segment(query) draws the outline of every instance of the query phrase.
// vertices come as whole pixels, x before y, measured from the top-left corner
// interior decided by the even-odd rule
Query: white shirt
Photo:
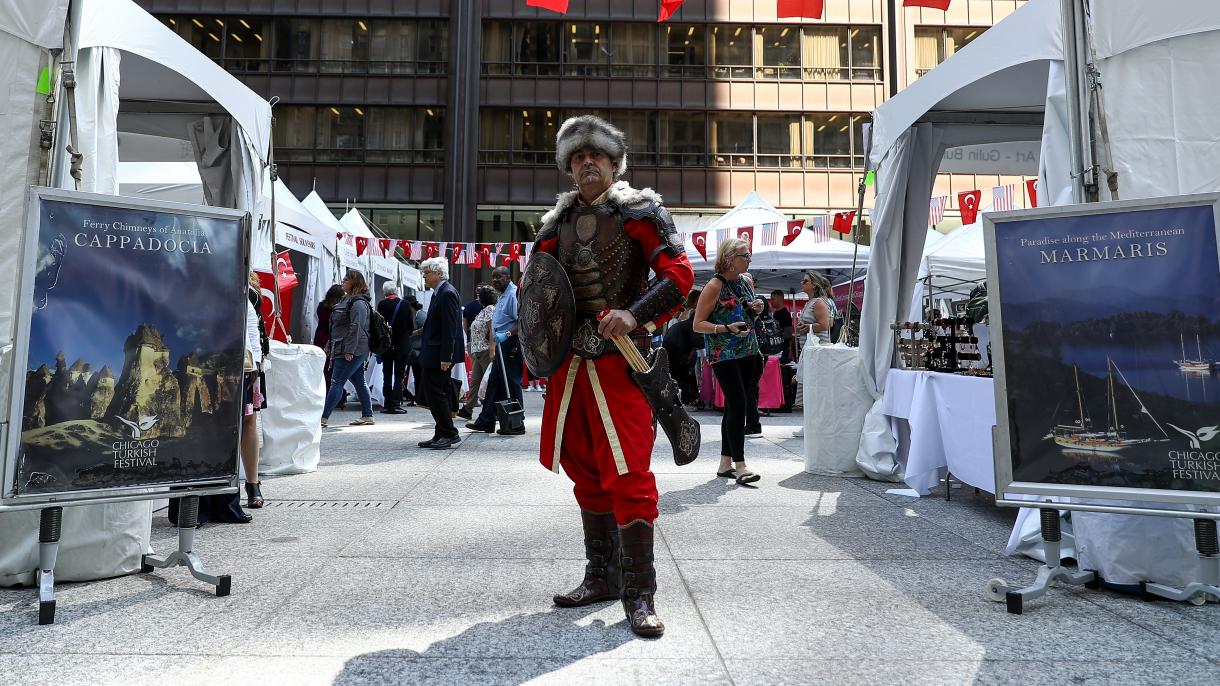
[[[262,362],[261,340],[258,327],[259,317],[255,310],[254,306],[247,300],[246,335],[246,347],[252,356],[253,362],[257,365]]]

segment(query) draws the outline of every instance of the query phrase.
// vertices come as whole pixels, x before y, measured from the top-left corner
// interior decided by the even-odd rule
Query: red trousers
[[[627,361],[620,355],[610,354],[589,361],[571,354],[558,371],[549,378],[542,425],[540,462],[556,473],[561,466],[574,484],[574,494],[581,509],[597,512],[613,512],[620,526],[641,519],[651,524],[657,517],[658,494],[654,475],[650,470],[650,460],[655,437],[652,411],[639,388],[629,377]]]

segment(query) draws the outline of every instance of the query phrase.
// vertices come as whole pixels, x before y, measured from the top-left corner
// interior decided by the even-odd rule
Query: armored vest
[[[573,352],[590,360],[617,348],[597,333],[599,314],[608,309],[626,309],[637,301],[648,289],[648,267],[642,247],[625,230],[621,216],[612,203],[588,207],[572,207],[558,225],[558,260],[567,273],[572,286],[575,312],[572,340]]]

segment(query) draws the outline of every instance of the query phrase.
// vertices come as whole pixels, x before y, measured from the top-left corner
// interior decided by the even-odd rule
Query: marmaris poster
[[[25,362],[16,489],[18,494],[62,493],[228,479],[235,471],[245,338],[245,246],[241,220],[150,209],[131,209],[45,198],[30,208],[40,214],[28,351]]]
[[[1000,290],[1013,479],[1022,482],[1201,491],[1220,491],[1220,377],[1215,376],[1220,350],[1220,265],[1212,205],[996,222],[995,241]]]

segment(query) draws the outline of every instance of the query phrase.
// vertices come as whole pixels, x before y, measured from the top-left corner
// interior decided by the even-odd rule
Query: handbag
[[[765,311],[754,316],[755,324],[754,328],[757,336],[759,348],[766,355],[773,355],[783,353],[785,341],[781,328],[770,313]]]

